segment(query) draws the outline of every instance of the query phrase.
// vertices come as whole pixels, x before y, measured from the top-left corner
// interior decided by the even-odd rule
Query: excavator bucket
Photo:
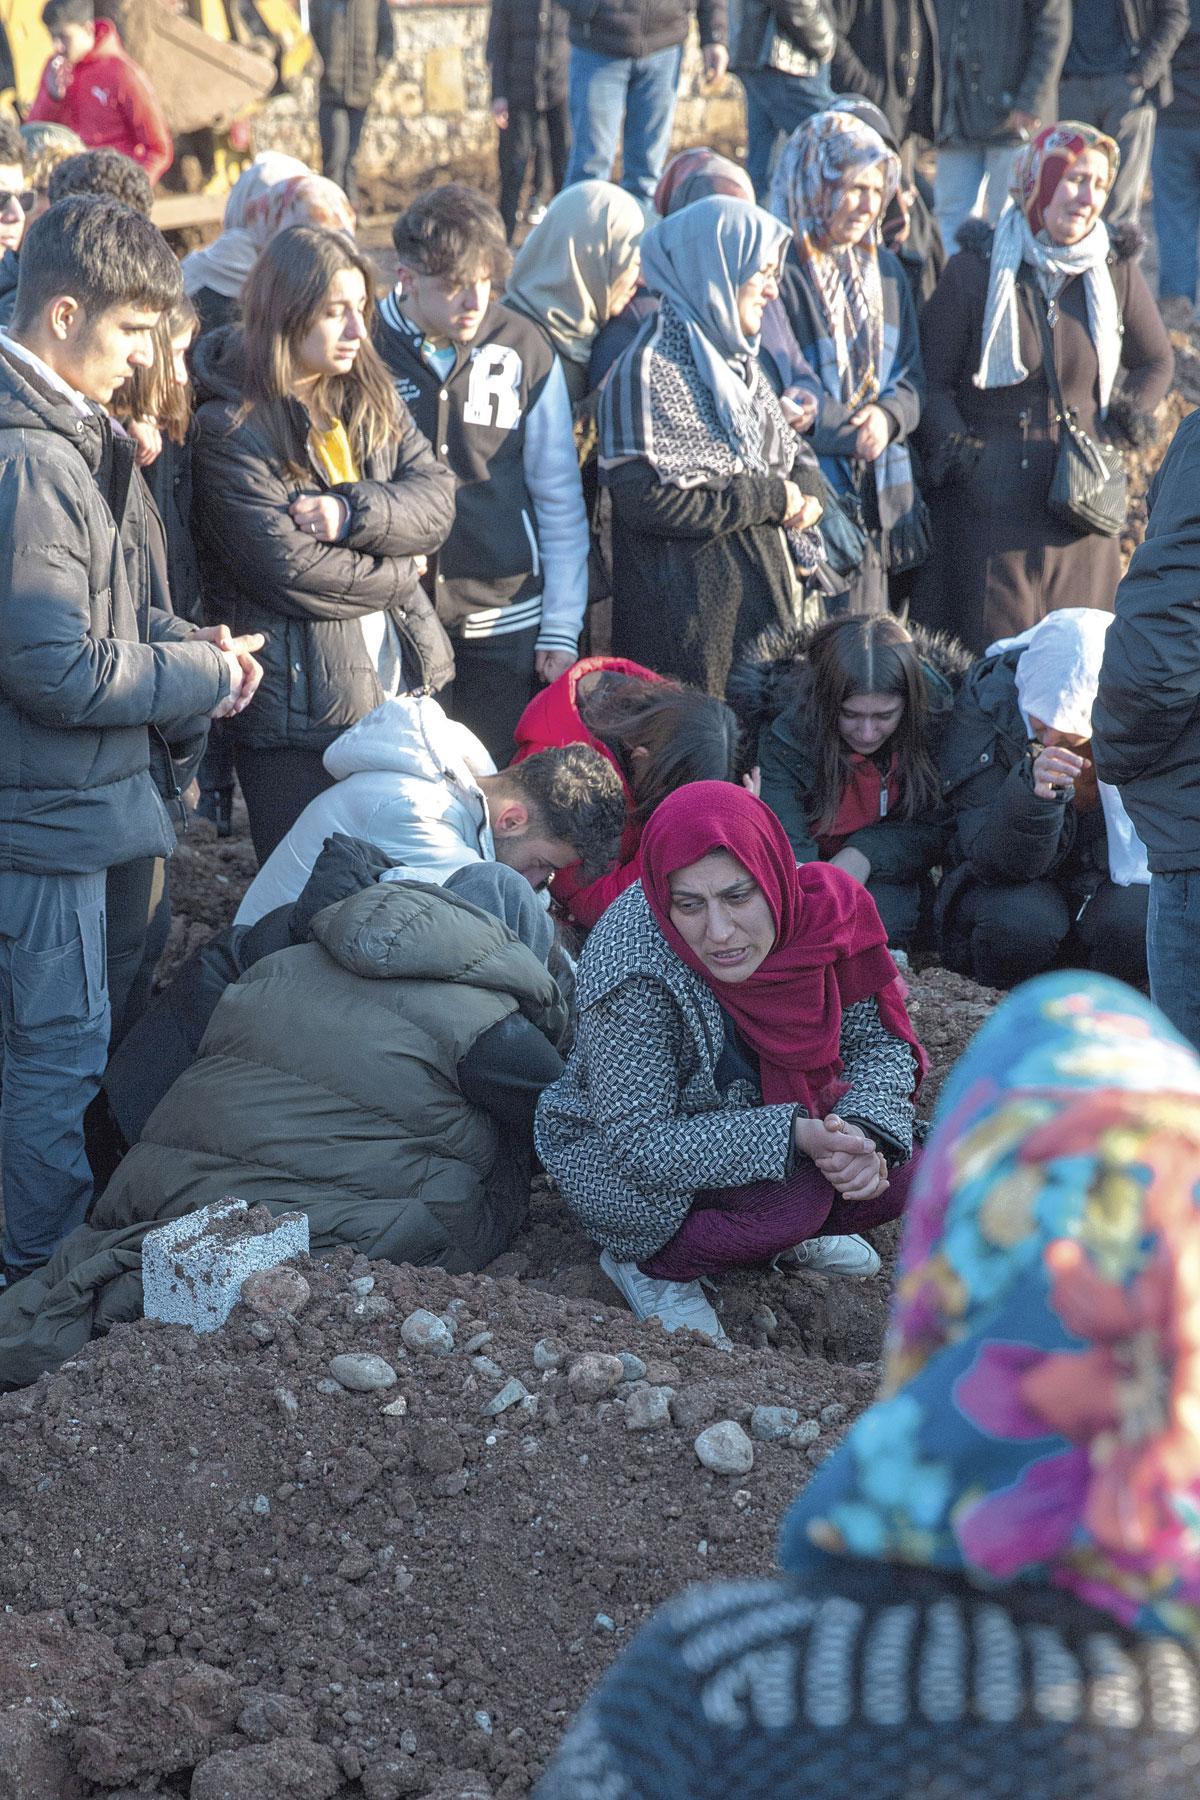
[[[221,131],[238,115],[252,108],[275,89],[277,77],[274,43],[267,36],[245,44],[220,40],[189,17],[168,11],[159,0],[131,0],[104,9],[114,18],[130,56],[146,70],[152,81],[173,136],[207,128]]]

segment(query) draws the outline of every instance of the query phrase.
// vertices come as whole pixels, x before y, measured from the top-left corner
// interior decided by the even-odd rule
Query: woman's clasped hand
[[[793,1126],[793,1140],[798,1151],[807,1156],[843,1199],[868,1201],[876,1198],[888,1188],[886,1160],[870,1138],[856,1127],[831,1113],[822,1119],[797,1116]]]

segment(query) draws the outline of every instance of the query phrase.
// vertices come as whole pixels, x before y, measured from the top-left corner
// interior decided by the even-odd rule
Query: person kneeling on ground
[[[582,862],[593,876],[614,863],[624,822],[624,802],[618,773],[598,752],[580,744],[544,752],[517,767],[498,772],[483,744],[428,696],[403,696],[383,703],[334,742],[325,754],[323,765],[336,784],[310,802],[248,889],[234,921],[244,927],[299,896],[328,837],[336,833],[367,840],[389,856],[400,880],[414,874],[439,883],[453,870],[473,861],[499,861],[517,870],[537,889],[558,869]]]
[[[1200,1157],[1200,1065],[1147,1002],[1108,979],[1059,973],[1020,990],[989,1021],[948,1079],[909,1208],[879,1400],[859,1418],[795,1503],[783,1529],[777,1578],[696,1588],[671,1603],[634,1641],[570,1731],[535,1800],[658,1800],[730,1792],[742,1800],[830,1800],[830,1796],[935,1794],[959,1800],[1194,1800],[1200,1739],[1200,1546],[1193,1530],[1200,1466],[1194,1331],[1200,1227],[1193,1188]],[[712,1783],[711,1771],[737,1770],[736,1784]]]
[[[949,966],[988,986],[1007,987],[1045,971],[1060,960],[1144,984],[1149,875],[1145,854],[1116,790],[1098,782],[1090,754],[1091,722],[1111,615],[1088,607],[1059,609],[1023,635],[993,644],[965,677],[939,755],[943,788],[956,814],[949,869],[938,891],[936,909],[941,955]]]
[[[571,1209],[602,1247],[601,1266],[639,1316],[724,1335],[697,1279],[784,1256],[794,1265],[827,1273],[874,1274],[880,1260],[858,1233],[900,1214],[911,1170],[914,1092],[927,1062],[909,1021],[879,915],[865,890],[843,871],[818,862],[797,868],[783,828],[760,799],[730,784],[701,781],[664,799],[642,834],[642,880],[611,906],[587,941],[579,967],[577,1035],[564,1077],[543,1095],[537,1114],[537,1151]]]
[[[970,656],[950,638],[918,630],[913,634],[889,614],[842,616],[816,629],[766,635],[731,678],[730,697],[757,748],[762,797],[782,822],[798,862],[826,860],[867,885],[894,947],[910,948],[932,896],[930,871],[941,862],[950,823],[933,757]]]
[[[734,780],[738,746],[738,724],[730,708],[716,697],[666,679],[628,659],[599,656],[580,660],[530,702],[517,725],[515,766],[546,748],[571,744],[588,744],[606,758],[618,772],[625,796],[626,816],[617,868],[591,880],[579,865],[556,872],[550,883],[553,898],[574,925],[588,931],[606,907],[641,876],[640,843],[643,827],[658,803],[669,793],[695,780]]]

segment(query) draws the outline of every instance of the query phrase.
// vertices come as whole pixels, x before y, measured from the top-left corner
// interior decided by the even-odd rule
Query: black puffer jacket
[[[168,736],[177,723],[211,711],[230,690],[227,666],[211,645],[172,642],[182,629],[152,609],[147,564],[135,557],[128,571],[118,531],[134,476],[132,442],[114,439],[107,420],[95,414],[82,419],[65,399],[38,383],[36,375],[0,345],[0,696],[0,869],[38,874],[95,872],[142,857],[171,854],[175,835],[149,772],[148,725],[158,724]]]
[[[7,326],[11,323],[15,302],[19,264],[17,255],[11,251],[5,251],[0,257],[0,326]]]
[[[1109,628],[1093,720],[1093,749],[1099,778],[1116,786],[1147,849],[1150,869],[1159,874],[1200,868],[1200,595],[1195,574],[1200,558],[1200,412],[1182,422],[1151,488],[1148,529],[1117,592],[1115,621]]]
[[[569,47],[566,12],[552,0],[492,0],[486,51],[490,71],[493,98],[506,98],[511,108],[544,111],[566,100]]]
[[[742,724],[745,741],[762,773],[762,798],[784,825],[798,862],[816,861],[821,855],[810,822],[810,799],[817,782],[816,748],[805,718],[811,677],[807,654],[815,628],[797,628],[764,636],[731,674],[727,695]],[[846,844],[861,851],[871,863],[873,877],[890,883],[918,880],[940,861],[949,831],[949,811],[941,806],[933,816],[905,819],[897,813],[849,836]],[[955,695],[972,658],[954,638],[917,628],[912,633],[925,673],[929,705],[929,751],[935,757],[954,704]]]
[[[440,688],[453,676],[453,659],[448,640],[419,581],[412,557],[438,549],[453,524],[455,481],[405,412],[406,429],[395,457],[373,459],[363,480],[331,489],[350,503],[349,533],[337,544],[305,536],[293,523],[288,508],[297,497],[327,487],[317,471],[298,481],[252,419],[236,424],[240,395],[241,329],[231,326],[202,338],[194,349],[193,372],[200,399],[194,455],[194,526],[205,574],[208,612],[229,622],[236,633],[266,632],[263,680],[252,707],[230,723],[231,736],[245,747],[325,749],[340,733],[380,703],[383,695],[360,628],[364,616],[386,610],[411,656],[410,686]],[[307,467],[306,420],[299,406],[294,408],[295,462]]]
[[[788,71],[797,74],[815,74],[832,57],[836,40],[833,23],[826,0],[743,0],[734,41],[732,65],[736,70],[752,70],[771,63],[777,32],[788,47],[808,59],[810,66],[807,71],[789,60]]]
[[[941,66],[941,114],[935,122],[938,142],[955,144],[998,141],[1001,128],[1011,110],[1025,111],[1047,124],[1057,118],[1059,79],[1071,32],[1071,0],[936,0]]]
[[[947,925],[955,899],[968,881],[1009,884],[1051,879],[1081,904],[1108,875],[1107,837],[1102,806],[1081,814],[1070,800],[1043,800],[1034,794],[1028,732],[1019,704],[1015,678],[1020,649],[976,661],[962,683],[937,755],[944,796],[953,809],[954,825],[948,860],[951,866],[939,889],[936,907],[940,924]]]
[[[728,0],[699,0],[693,5],[686,0],[559,0],[568,16],[571,43],[614,58],[644,58],[685,41],[693,12],[698,16],[701,44],[728,42]]]
[[[319,96],[354,109],[367,109],[376,80],[394,53],[394,32],[388,0],[310,0],[310,31],[322,62]]]

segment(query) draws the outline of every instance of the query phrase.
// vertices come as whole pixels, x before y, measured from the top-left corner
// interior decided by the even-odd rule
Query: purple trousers
[[[720,1274],[733,1267],[760,1264],[812,1237],[863,1232],[901,1216],[920,1155],[890,1171],[888,1188],[868,1202],[846,1202],[812,1164],[807,1161],[784,1181],[763,1181],[740,1187],[700,1192],[681,1228],[659,1251],[639,1264],[643,1272],[657,1279],[684,1281]]]

